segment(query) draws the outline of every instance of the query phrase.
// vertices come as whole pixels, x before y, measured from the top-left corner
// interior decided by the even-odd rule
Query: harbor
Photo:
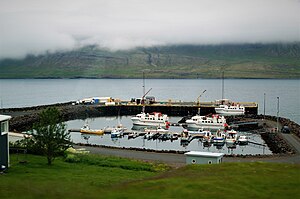
[[[259,134],[255,134],[250,132],[239,132],[239,135],[247,135],[249,138],[249,143],[243,144],[238,142],[238,140],[231,142],[226,142],[225,138],[222,142],[215,142],[212,140],[205,140],[203,136],[190,134],[187,138],[183,134],[184,128],[181,126],[170,126],[168,130],[158,132],[154,129],[152,129],[153,135],[150,137],[146,135],[150,128],[133,126],[131,120],[131,116],[124,116],[120,117],[117,116],[113,117],[99,117],[82,120],[73,120],[66,123],[71,132],[71,137],[74,143],[108,147],[113,147],[125,149],[147,150],[160,151],[176,151],[179,153],[192,150],[215,152],[221,152],[228,155],[250,155],[248,154],[257,155],[257,154],[264,155],[270,155],[272,153],[268,147],[261,138]],[[92,127],[96,129],[105,129],[109,127],[115,128],[121,122],[124,128],[127,127],[119,136],[114,137],[108,132],[102,135],[80,134],[80,127],[87,123]],[[174,116],[176,117],[170,117],[171,123],[176,123],[174,122],[183,118]],[[216,132],[212,132],[212,136],[216,134]]]

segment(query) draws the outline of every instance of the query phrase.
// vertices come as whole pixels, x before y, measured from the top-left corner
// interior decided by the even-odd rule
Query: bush
[[[149,171],[153,172],[162,171],[169,169],[169,167],[163,164],[153,164],[140,161],[117,157],[104,156],[100,155],[95,155],[82,153],[78,153],[66,152],[65,155],[65,161],[71,163],[81,163],[91,165],[95,165],[105,167],[115,167],[124,169],[128,170],[143,171]]]

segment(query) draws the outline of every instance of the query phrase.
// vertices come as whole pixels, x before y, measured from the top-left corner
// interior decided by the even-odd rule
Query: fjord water
[[[100,96],[109,96],[125,100],[142,97],[143,93],[142,87],[143,83],[143,79],[0,79],[0,108],[7,108],[24,107],[73,101],[87,97]],[[258,113],[263,115],[264,111],[268,115],[277,115],[277,97],[279,97],[279,116],[288,118],[300,124],[300,80],[256,79],[224,79],[224,97],[233,101],[246,102],[257,102],[259,105]],[[200,101],[212,101],[222,98],[222,79],[145,79],[145,90],[152,89],[149,95],[154,96],[160,101],[166,100],[179,101],[196,101],[198,96],[205,90],[207,91],[201,97]],[[264,92],[266,97],[264,109]]]

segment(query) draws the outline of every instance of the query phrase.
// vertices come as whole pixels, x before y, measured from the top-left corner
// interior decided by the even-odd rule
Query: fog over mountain
[[[156,45],[195,44],[258,43],[287,42],[300,42],[300,0],[294,0],[88,0],[84,1],[78,0],[55,0],[51,1],[43,0],[0,0],[0,59],[7,58],[21,58],[29,54],[37,55],[47,52],[54,52],[62,50],[69,50],[92,44],[113,50],[123,50],[141,46],[148,47]]]

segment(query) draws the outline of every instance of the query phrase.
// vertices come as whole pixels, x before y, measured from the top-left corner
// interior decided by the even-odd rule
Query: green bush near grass
[[[168,165],[163,164],[155,163],[148,163],[136,160],[133,160],[119,157],[107,156],[89,154],[75,153],[66,152],[65,157],[65,161],[71,163],[82,163],[88,165],[93,165],[103,167],[114,167],[128,170],[143,171],[152,171],[150,172],[165,171],[169,169]]]

